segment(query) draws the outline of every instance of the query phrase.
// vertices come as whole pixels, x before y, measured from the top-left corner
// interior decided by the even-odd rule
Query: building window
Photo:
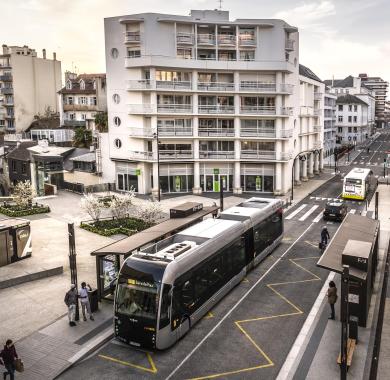
[[[357,116],[353,116],[353,122],[356,123],[357,121]]]
[[[342,133],[342,127],[338,127],[338,133]]]
[[[341,111],[343,111],[343,105],[341,104],[338,105],[338,110]]]
[[[113,96],[113,100],[115,104],[119,104],[120,102],[120,98],[119,94],[114,94]]]
[[[354,105],[354,112],[357,112],[357,105]]]
[[[67,104],[69,105],[73,105],[73,97],[72,96],[68,96],[67,100]]]
[[[97,97],[91,97],[90,100],[90,105],[95,106],[97,105]]]
[[[357,127],[354,127],[354,133],[357,133]]]
[[[190,49],[177,49],[177,57],[183,59],[191,59],[192,57],[192,50]]]
[[[251,50],[244,50],[240,51],[240,60],[247,61],[254,61],[255,57],[255,51]]]
[[[121,124],[121,119],[119,117],[115,116],[114,118],[114,122],[115,126],[118,126],[118,128]]]
[[[69,79],[66,84],[66,89],[71,90],[72,88],[72,83]]]
[[[0,126],[5,126],[5,120],[0,120]]]
[[[130,50],[130,48],[127,52],[127,58],[137,58],[141,57],[141,53],[140,50]]]
[[[13,172],[17,172],[17,168],[16,161],[11,161],[11,167]]]
[[[70,113],[69,115],[69,119],[71,120],[75,120],[75,114],[74,113]]]
[[[27,174],[27,163],[23,162],[22,161],[21,171],[23,175],[24,173],[24,175]]]
[[[338,120],[339,122],[343,122],[343,116],[338,116]]]
[[[348,122],[351,123],[352,121],[352,116],[348,116]]]
[[[117,48],[112,48],[111,51],[111,56],[113,59],[117,59],[119,55],[119,52]]]
[[[86,114],[84,113],[81,114],[81,119],[84,120],[86,120]]]
[[[348,111],[352,112],[352,105],[350,105],[352,104],[348,105]]]
[[[119,149],[121,148],[122,144],[121,140],[119,139],[115,139],[114,142],[115,147]]]
[[[81,90],[85,90],[85,84],[84,80],[81,80],[80,83],[80,88]]]
[[[348,127],[348,133],[352,133],[352,127]]]
[[[86,105],[88,104],[88,100],[87,97],[79,97],[79,104],[82,105]]]
[[[96,90],[96,81],[93,81],[93,89]]]

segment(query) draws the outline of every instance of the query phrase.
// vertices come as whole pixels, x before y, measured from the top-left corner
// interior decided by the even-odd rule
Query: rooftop
[[[322,80],[309,68],[301,64],[299,64],[299,74],[308,78],[322,83]]]
[[[339,104],[359,104],[368,105],[368,104],[359,98],[353,95],[347,94],[346,95],[340,96],[337,98],[336,103]]]

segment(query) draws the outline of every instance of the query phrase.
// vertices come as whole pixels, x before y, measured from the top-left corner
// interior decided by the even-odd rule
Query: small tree
[[[110,205],[110,210],[113,217],[119,219],[125,218],[130,212],[132,207],[133,207],[133,200],[135,196],[134,189],[135,188],[131,188],[129,192],[124,195],[120,197],[116,196],[111,200]]]
[[[152,223],[158,218],[159,218],[162,212],[162,208],[160,203],[155,201],[151,201],[149,200],[141,207],[140,208],[138,212],[138,217],[148,223]]]
[[[75,128],[74,133],[75,133],[73,139],[73,145],[80,148],[85,147],[89,147],[92,143],[92,132],[84,127],[77,127],[79,128]]]
[[[18,182],[14,188],[13,194],[14,198],[15,201],[18,207],[23,208],[27,208],[31,206],[35,193],[32,186],[30,181],[28,180],[27,180],[23,182],[22,181]]]
[[[96,128],[99,132],[103,133],[108,132],[108,116],[107,112],[99,112],[97,113],[96,114],[94,120]]]
[[[84,198],[81,201],[81,208],[89,214],[89,215],[95,222],[99,220],[103,207],[103,205],[99,202],[97,198],[96,198],[91,194],[84,194]]]

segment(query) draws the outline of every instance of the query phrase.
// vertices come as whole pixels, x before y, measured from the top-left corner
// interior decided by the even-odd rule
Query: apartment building
[[[59,92],[59,105],[61,125],[65,127],[85,127],[88,129],[95,130],[95,124],[94,120],[97,112],[107,112],[106,81],[106,74],[82,74],[78,75],[70,72],[65,72],[65,86]]]
[[[329,87],[325,87],[324,106],[324,141],[323,145],[324,153],[324,157],[328,157],[332,156],[336,147],[336,139],[337,129],[336,125],[337,117],[336,113],[337,107],[336,103],[337,99],[337,95],[331,93]]]
[[[20,47],[3,45],[0,57],[0,129],[9,133],[20,133],[26,130],[34,120],[34,116],[39,114],[43,116],[49,107],[52,112],[59,112],[57,98],[57,92],[61,87],[61,62],[56,59],[56,53],[53,53],[53,59],[47,59],[45,49],[43,49],[42,58],[38,57],[36,51],[26,46]]]
[[[388,82],[384,81],[381,77],[370,77],[366,74],[359,74],[359,78],[361,79],[363,85],[369,89],[373,90],[375,93],[375,115],[376,127],[381,128],[385,128],[386,124],[385,104],[387,95],[388,87]]]
[[[109,157],[103,157],[103,175],[108,183],[115,181],[118,190],[127,191],[132,186],[140,193],[157,193],[159,179],[162,193],[191,192],[197,193],[219,191],[221,182],[225,191],[283,194],[290,189],[293,160],[301,150],[309,151],[320,150],[315,162],[318,168],[321,155],[320,132],[314,131],[315,117],[321,118],[319,104],[314,98],[319,86],[306,77],[301,79],[308,94],[305,106],[313,108],[313,114],[300,117],[299,35],[297,29],[280,20],[246,19],[229,20],[229,11],[192,10],[189,16],[182,16],[146,13],[105,19],[105,29],[109,139]],[[306,129],[301,133],[301,121]]]

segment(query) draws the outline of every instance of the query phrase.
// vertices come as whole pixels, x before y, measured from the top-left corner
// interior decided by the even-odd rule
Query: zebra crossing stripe
[[[356,213],[356,209],[351,209],[349,213],[354,214]]]
[[[320,197],[316,197],[316,200],[321,200],[321,198]]]
[[[320,206],[317,205],[315,205],[309,209],[302,217],[297,220],[302,221],[303,221],[312,213]]]
[[[313,221],[313,223],[317,223],[322,219],[323,215],[322,210]]]
[[[367,214],[367,210],[363,210],[361,214],[362,216],[366,216]]]
[[[289,215],[286,218],[285,216],[285,220],[289,220],[291,219],[301,211],[308,205],[306,204],[301,205],[298,209],[297,209]]]

